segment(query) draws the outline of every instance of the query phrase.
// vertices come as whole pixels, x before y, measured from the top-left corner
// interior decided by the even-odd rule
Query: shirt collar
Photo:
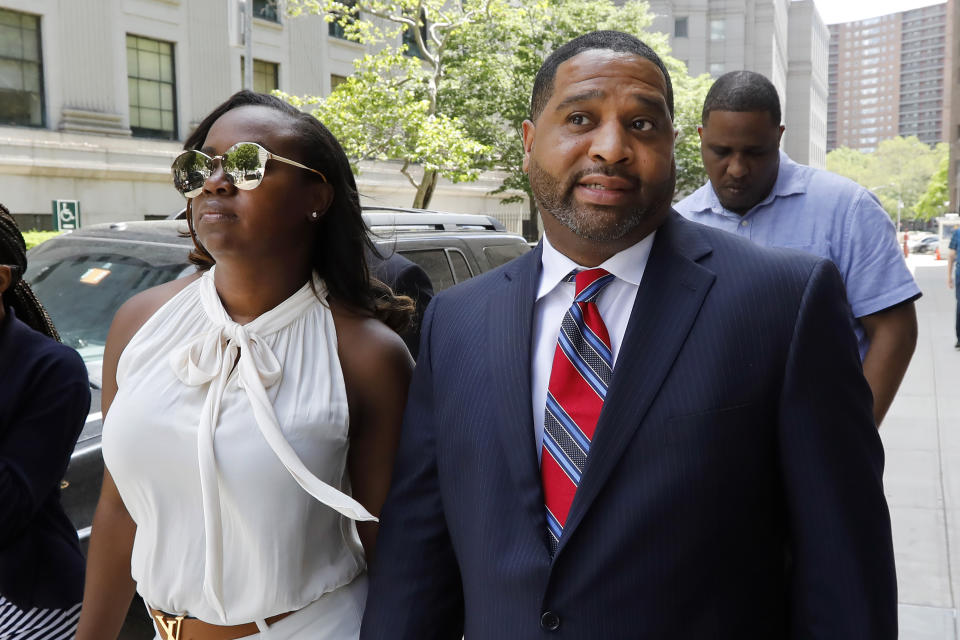
[[[615,276],[619,279],[636,286],[640,284],[653,243],[656,231],[649,234],[642,240],[612,256],[599,266]],[[545,233],[542,239],[542,253],[541,258],[542,268],[539,287],[536,299],[538,300],[549,294],[572,270],[588,268],[579,265],[551,245]]]
[[[777,178],[773,187],[768,195],[744,215],[748,214],[759,208],[768,204],[778,197],[784,197],[805,193],[807,184],[804,174],[804,167],[794,162],[784,151],[779,150],[779,164]],[[694,194],[693,210],[699,212],[711,211],[715,214],[742,217],[725,209],[720,202],[713,187],[712,183],[709,181]]]

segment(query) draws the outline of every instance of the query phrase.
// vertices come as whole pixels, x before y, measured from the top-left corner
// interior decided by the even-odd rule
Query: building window
[[[337,86],[338,86],[344,82],[348,79],[344,76],[335,74],[331,74],[330,79],[330,85],[331,91],[335,90]]]
[[[355,7],[356,3],[356,0],[340,0],[340,3],[348,8],[348,12],[338,12],[332,15],[336,17],[335,21],[330,23],[328,27],[330,36],[342,39],[346,39],[343,26],[339,22],[340,16],[344,13],[348,13],[347,21],[351,23],[354,22],[357,11]]]
[[[6,124],[44,127],[43,73],[41,55],[40,20],[37,16],[0,9],[0,124]]]
[[[725,39],[725,20],[719,18],[719,20],[710,20],[710,41],[721,41]]]
[[[254,59],[253,64],[253,91],[257,93],[270,93],[271,91],[279,89],[279,64]],[[246,61],[245,57],[241,57],[241,85],[243,85],[245,78],[245,67]]]
[[[253,17],[273,22],[279,23],[279,14],[277,8],[277,0],[253,0]]]
[[[674,37],[681,38],[688,38],[688,17],[683,17],[681,18],[676,18],[674,26]]]
[[[413,56],[423,58],[423,53],[418,46],[415,34],[409,26],[403,31],[402,41],[407,47],[405,54],[409,56]],[[425,13],[421,12],[419,29],[422,41],[426,44],[427,40],[427,22]]]
[[[175,139],[177,135],[176,100],[174,69],[173,44],[128,34],[126,38],[127,49],[128,82],[130,117],[130,125],[134,136]]]
[[[709,71],[710,75],[714,77],[718,77],[724,73],[724,64],[716,62],[714,63],[710,63],[709,67]]]

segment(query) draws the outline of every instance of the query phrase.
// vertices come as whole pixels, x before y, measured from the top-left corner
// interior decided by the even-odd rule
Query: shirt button
[[[560,625],[560,619],[558,615],[551,611],[546,611],[541,615],[540,624],[541,628],[548,631],[556,631]]]
[[[744,227],[748,226],[748,221],[744,220],[742,222],[741,220],[740,226]]]

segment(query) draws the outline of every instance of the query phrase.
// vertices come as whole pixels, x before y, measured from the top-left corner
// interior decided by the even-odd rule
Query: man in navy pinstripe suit
[[[361,638],[439,639],[618,638],[659,640],[805,638],[884,640],[897,637],[895,580],[889,518],[882,485],[883,452],[872,418],[872,403],[847,318],[843,284],[832,262],[786,250],[769,249],[682,219],[669,207],[675,180],[672,88],[668,73],[655,53],[634,37],[615,32],[595,32],[566,43],[546,60],[535,81],[530,120],[524,124],[525,165],[543,219],[545,238],[534,252],[438,295],[427,310],[390,496],[384,507]],[[558,400],[556,372],[568,362],[594,385],[578,397]],[[567,324],[598,312],[604,327],[591,330],[593,353],[567,348],[588,324]],[[590,406],[598,413],[569,443],[555,427],[582,424]],[[603,274],[581,303],[581,271]],[[555,507],[556,480],[569,502]]]

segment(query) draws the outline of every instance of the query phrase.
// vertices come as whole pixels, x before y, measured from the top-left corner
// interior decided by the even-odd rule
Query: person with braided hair
[[[84,579],[84,562],[77,535],[60,502],[60,485],[90,406],[89,384],[85,365],[77,352],[61,343],[53,323],[27,283],[21,279],[27,265],[25,242],[10,212],[0,204],[0,383],[0,640],[16,640],[41,637],[54,640],[73,638],[77,626]]]

